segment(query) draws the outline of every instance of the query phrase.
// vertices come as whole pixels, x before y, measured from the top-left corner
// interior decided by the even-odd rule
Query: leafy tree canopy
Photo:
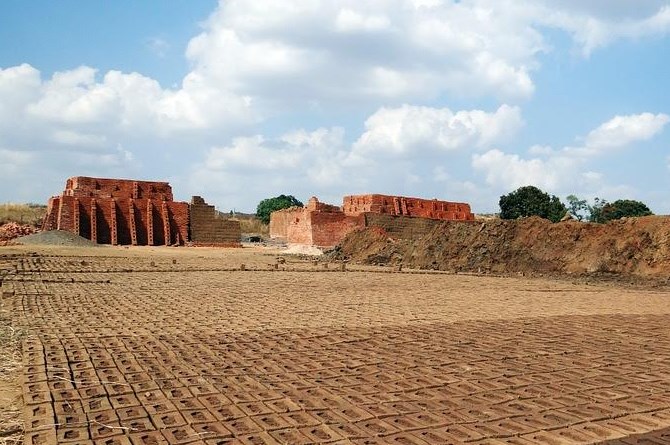
[[[266,224],[269,224],[270,220],[270,214],[275,211],[295,206],[302,207],[303,203],[301,202],[292,195],[285,195],[283,194],[276,197],[264,199],[258,205],[256,211],[256,217]]]
[[[503,219],[516,219],[522,217],[537,216],[557,222],[566,214],[567,209],[557,196],[551,195],[551,196],[534,186],[524,186],[506,195],[500,197],[499,204],[501,212],[499,216]]]
[[[598,212],[593,217],[592,221],[597,222],[605,222],[622,218],[623,217],[635,217],[653,215],[647,205],[639,201],[633,200],[617,200],[611,203],[601,200],[599,201],[605,203],[600,207]],[[595,202],[598,202],[597,197]]]
[[[572,216],[580,221],[584,220],[584,219],[590,211],[590,207],[586,200],[580,200],[577,196],[570,194],[572,195],[567,196],[566,199],[568,203],[568,211]]]

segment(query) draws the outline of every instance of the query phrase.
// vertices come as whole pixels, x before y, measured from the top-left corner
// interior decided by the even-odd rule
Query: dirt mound
[[[426,235],[413,239],[393,239],[375,227],[350,233],[331,254],[336,258],[375,264],[403,265],[415,268],[440,270],[486,272],[506,274],[514,273],[606,274],[661,278],[670,276],[670,217],[651,216],[640,218],[627,218],[605,224],[584,223],[576,221],[566,221],[554,224],[537,216],[514,221],[496,220],[481,222],[445,222],[438,225]]]
[[[54,230],[50,231],[44,231],[15,239],[14,242],[18,244],[29,245],[48,245],[63,246],[86,247],[99,246],[99,245],[87,239],[69,232],[60,230]]]
[[[36,228],[30,225],[26,225],[13,222],[9,222],[4,224],[0,225],[0,245],[7,242],[19,237],[32,234],[36,232]]]

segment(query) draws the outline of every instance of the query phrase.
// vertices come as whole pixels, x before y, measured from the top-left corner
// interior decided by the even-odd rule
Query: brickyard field
[[[666,443],[670,442],[670,295],[667,287],[622,287],[610,284],[439,273],[335,263],[304,257],[281,256],[264,247],[239,249],[120,247],[65,248],[18,246],[0,249],[3,319],[9,332],[21,334],[18,361],[0,382],[0,395],[13,402],[4,408],[5,424],[24,422],[26,445],[65,443],[117,445],[189,444],[304,444],[311,443],[460,444]],[[0,438],[22,433],[7,426]]]

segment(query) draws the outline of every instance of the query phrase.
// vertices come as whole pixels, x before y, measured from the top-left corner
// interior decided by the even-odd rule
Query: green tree
[[[302,207],[303,203],[301,202],[292,195],[283,195],[283,194],[276,197],[262,200],[258,205],[256,211],[256,217],[266,224],[269,224],[270,220],[270,214],[275,211],[291,207]]]
[[[588,206],[589,215],[588,219],[590,222],[601,223],[607,222],[603,219],[602,215],[604,207],[610,205],[606,200],[595,197],[593,206]]]
[[[586,217],[586,213],[589,212],[589,206],[586,200],[581,200],[576,196],[571,194],[566,197],[566,199],[568,202],[568,210],[571,215],[581,221]]]
[[[633,200],[618,200],[603,206],[600,216],[600,219],[604,222],[619,219],[623,217],[635,217],[652,215],[653,214],[650,210],[647,205],[639,201]]]
[[[538,188],[533,186],[524,186],[506,195],[500,197],[499,204],[501,212],[499,216],[503,219],[514,219],[522,217],[537,216],[556,222],[566,215],[567,209],[557,196],[549,195]]]

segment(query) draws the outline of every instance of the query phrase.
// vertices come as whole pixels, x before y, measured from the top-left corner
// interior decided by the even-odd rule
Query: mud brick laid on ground
[[[194,267],[161,275],[140,271],[162,261],[139,252],[133,257],[42,258],[40,263],[28,263],[22,277],[5,276],[15,290],[8,303],[17,322],[31,320],[37,333],[25,345],[23,385],[27,444],[71,443],[117,445],[175,443],[399,443],[589,443],[647,436],[656,441],[670,425],[670,309],[665,291],[582,285],[550,281],[438,275],[427,277],[404,274],[267,272],[201,272],[212,267],[210,258],[180,258],[179,263]],[[243,251],[215,261],[234,265],[255,263]],[[78,277],[78,282],[47,279],[55,268],[63,278]],[[35,286],[39,284],[49,297],[37,297]]]

